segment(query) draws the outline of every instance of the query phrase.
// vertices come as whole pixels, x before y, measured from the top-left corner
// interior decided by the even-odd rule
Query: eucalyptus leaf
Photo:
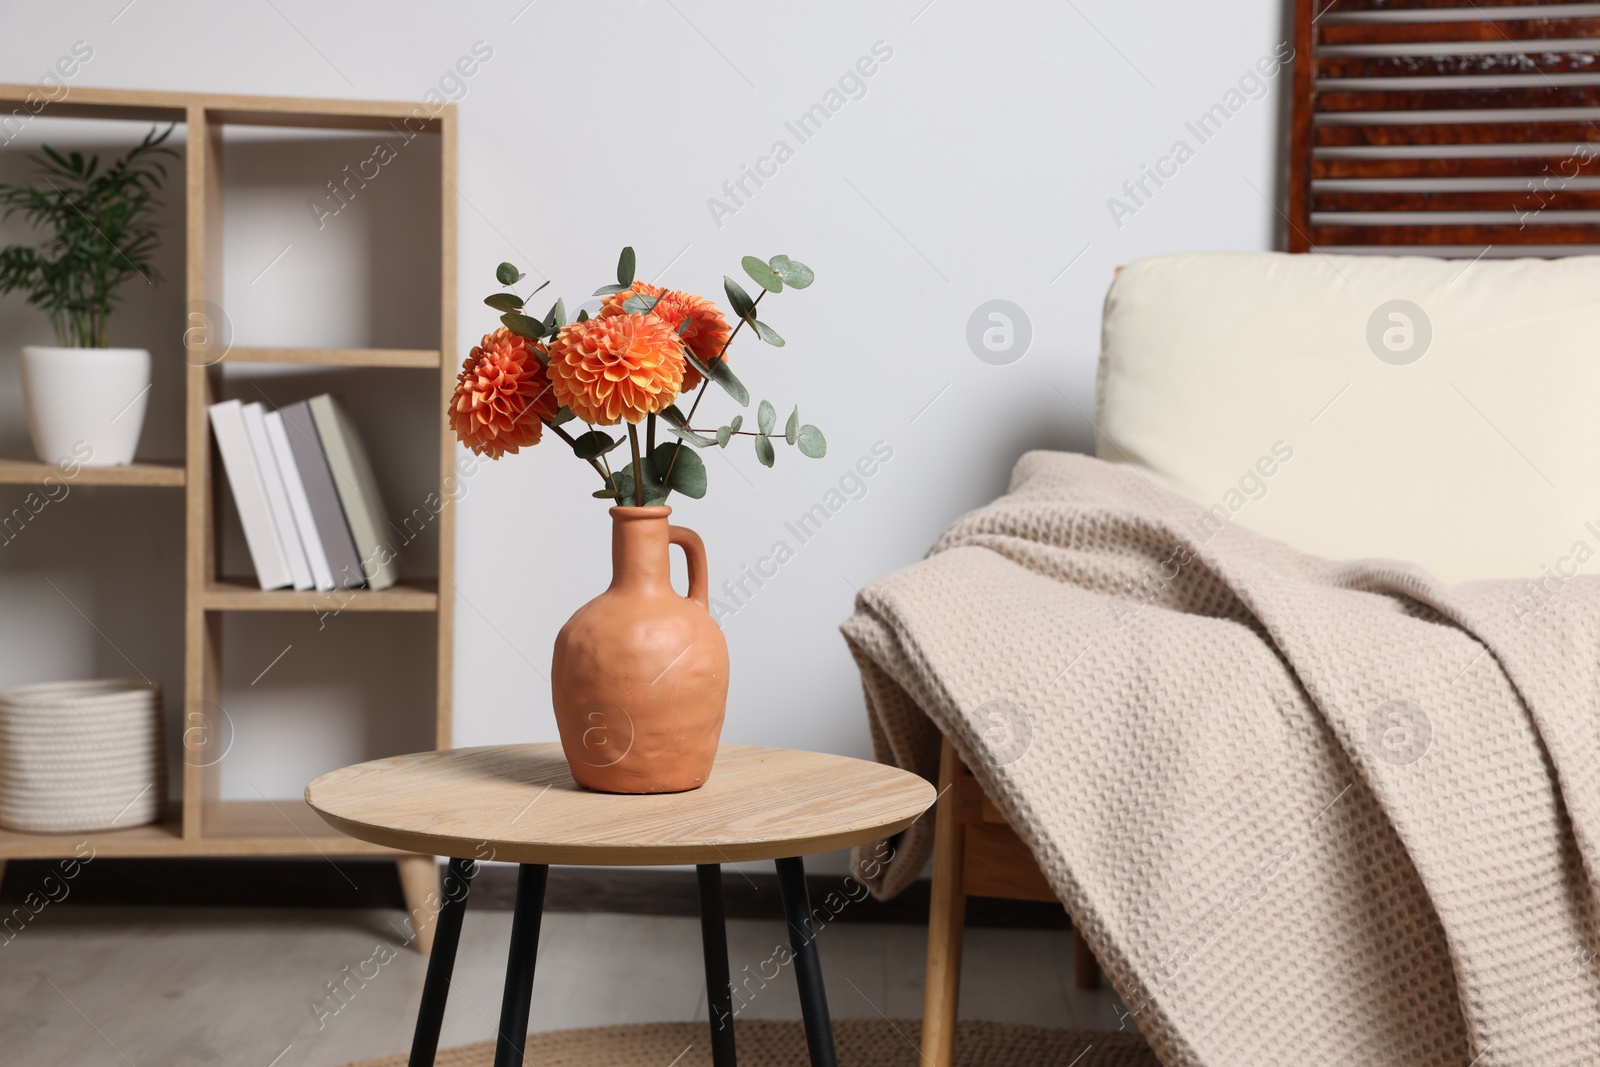
[[[522,300],[514,294],[501,292],[492,294],[484,299],[485,304],[501,312],[514,312],[522,310],[524,304]]]
[[[666,427],[667,431],[673,435],[697,448],[709,447],[717,443],[714,439],[705,437],[687,428],[668,423]]]
[[[603,489],[591,493],[592,497],[599,499],[619,499],[619,493],[611,489]]]
[[[737,432],[741,429],[743,417],[742,414],[737,414],[729,423],[729,429],[733,432]]]
[[[594,291],[593,296],[604,296],[613,294],[624,291],[632,287],[628,284],[615,284],[603,286]]]
[[[622,303],[622,310],[631,314],[648,314],[659,302],[662,296],[633,295]]]
[[[620,438],[614,439],[603,431],[593,430],[576,438],[572,445],[575,455],[582,459],[593,459],[608,453],[618,447],[622,442]]]
[[[746,256],[742,259],[741,264],[749,276],[764,289],[773,293],[780,293],[783,287],[783,282],[769,265],[755,256]]]
[[[571,421],[575,418],[575,414],[567,407],[564,406],[559,408],[554,418],[550,420],[549,424],[553,426],[559,426]]]
[[[702,460],[695,452],[675,443],[660,445],[652,454],[650,462],[658,477],[665,478],[667,489],[679,492],[692,499],[704,498],[707,485],[705,465]]]
[[[731,439],[732,431],[729,426],[726,425],[719,428],[716,433],[716,441],[718,446],[722,448],[726,448]]]
[[[822,431],[812,424],[805,424],[799,428],[797,436],[797,444],[801,453],[810,458],[816,459],[823,458],[826,454],[827,445]]]
[[[619,285],[625,288],[631,285],[635,277],[636,261],[635,251],[631,246],[627,246],[622,251],[619,258],[617,270],[617,278]]]
[[[544,321],[545,328],[552,336],[561,328],[567,325],[567,317],[563,298],[558,298]]]
[[[729,368],[726,359],[720,359],[708,364],[700,360],[685,348],[685,355],[689,363],[705,377],[714,381],[742,406],[748,406],[749,400],[748,390]]]
[[[762,340],[776,347],[782,347],[785,343],[784,339],[763,321],[751,318],[750,322]]]
[[[501,322],[514,333],[527,339],[536,341],[543,337],[545,330],[544,325],[529,316],[519,313],[512,312],[501,315]]]
[[[575,321],[579,323],[588,321],[589,315],[587,309],[580,308],[580,309]]]
[[[775,450],[768,435],[763,434],[754,438],[756,456],[761,464],[769,468],[773,467],[775,460]]]
[[[726,294],[737,318],[743,319],[750,315],[754,308],[754,302],[745,290],[731,277],[725,276],[724,281]]]
[[[530,299],[543,289],[551,284],[550,280],[546,279],[529,294]]]
[[[759,402],[757,417],[758,431],[763,435],[770,434],[774,427],[776,420],[776,412],[774,406],[768,401],[764,399]]]
[[[792,446],[796,444],[799,426],[798,411],[798,407],[796,406],[787,420],[785,431],[785,439],[787,443]]]
[[[769,262],[771,269],[783,282],[796,289],[803,289],[811,285],[814,280],[814,273],[807,265],[792,260],[787,255],[776,255]]]
[[[496,280],[506,286],[512,285],[521,280],[525,275],[515,266],[508,262],[503,262],[496,268]]]
[[[686,316],[680,323],[676,330],[677,334],[681,337],[691,328],[695,325],[694,317]]]
[[[672,425],[680,427],[687,427],[686,417],[676,403],[670,405],[658,413],[662,419]]]

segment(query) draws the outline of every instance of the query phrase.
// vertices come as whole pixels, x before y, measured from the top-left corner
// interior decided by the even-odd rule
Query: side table
[[[735,1047],[720,864],[748,860],[774,860],[789,934],[812,1067],[837,1067],[833,1039],[812,924],[802,857],[884,839],[907,827],[937,799],[934,787],[916,775],[876,763],[819,753],[724,744],[707,785],[688,793],[621,796],[591,792],[575,785],[558,743],[454,749],[375,760],[329,773],[308,786],[305,800],[333,827],[354,838],[415,853],[450,857],[409,1063],[410,1067],[432,1067],[437,1046],[470,884],[480,859],[516,862],[519,872],[494,1067],[521,1067],[527,1030],[548,865],[697,865],[713,1062],[718,1067],[735,1067]]]

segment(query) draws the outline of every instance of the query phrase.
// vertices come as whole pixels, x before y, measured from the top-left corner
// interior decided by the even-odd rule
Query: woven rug
[[[961,1022],[958,1030],[957,1067],[1159,1067],[1159,1062],[1141,1039],[1135,1035],[1041,1028],[981,1022]],[[711,1063],[707,1025],[703,1022],[643,1024],[529,1034],[525,1061],[532,1067],[708,1067]],[[912,1042],[920,1038],[920,1024],[914,1021],[836,1020],[833,1026],[841,1067],[921,1067],[922,1062]],[[753,1020],[736,1024],[738,1060],[745,1067],[809,1067],[801,1022]],[[435,1067],[490,1067],[493,1057],[492,1041],[440,1050]],[[352,1064],[348,1067],[404,1067],[408,1058],[402,1054]]]

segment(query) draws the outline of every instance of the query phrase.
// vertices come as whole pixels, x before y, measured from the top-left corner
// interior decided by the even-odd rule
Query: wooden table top
[[[723,744],[708,782],[697,790],[677,794],[623,795],[592,792],[575,785],[559,744],[546,743],[426,752],[366,762],[323,775],[306,789],[306,800],[332,827],[360,840],[422,854],[525,863],[584,865],[648,865],[722,863],[808,855],[881,840],[905,828],[935,802],[935,787],[917,775],[872,762],[821,753]]]

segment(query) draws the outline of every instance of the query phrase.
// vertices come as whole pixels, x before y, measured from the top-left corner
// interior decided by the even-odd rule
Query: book
[[[371,464],[359,435],[344,408],[330,395],[324,394],[308,400],[308,404],[360,562],[362,571],[370,588],[380,590],[392,585],[400,578],[396,552],[383,536],[385,511]]]
[[[308,404],[303,400],[283,407],[280,412],[293,458],[310,507],[317,538],[324,553],[335,588],[356,588],[366,584],[360,562]]]
[[[263,406],[258,402],[243,404],[242,413],[253,456],[264,487],[269,510],[279,535],[279,541],[289,566],[293,587],[300,591],[312,589],[313,581],[308,560],[296,529],[282,478],[265,427]]]
[[[266,413],[264,419],[266,432],[284,487],[297,532],[308,561],[314,586],[320,591],[331,591],[334,587],[334,581],[328,561],[316,529],[309,501],[288,439],[282,412],[274,410]]]
[[[211,405],[208,410],[213,432],[238,512],[261,590],[275,589],[292,584],[293,579],[267,500],[266,491],[253,456],[240,401],[232,400]]]

